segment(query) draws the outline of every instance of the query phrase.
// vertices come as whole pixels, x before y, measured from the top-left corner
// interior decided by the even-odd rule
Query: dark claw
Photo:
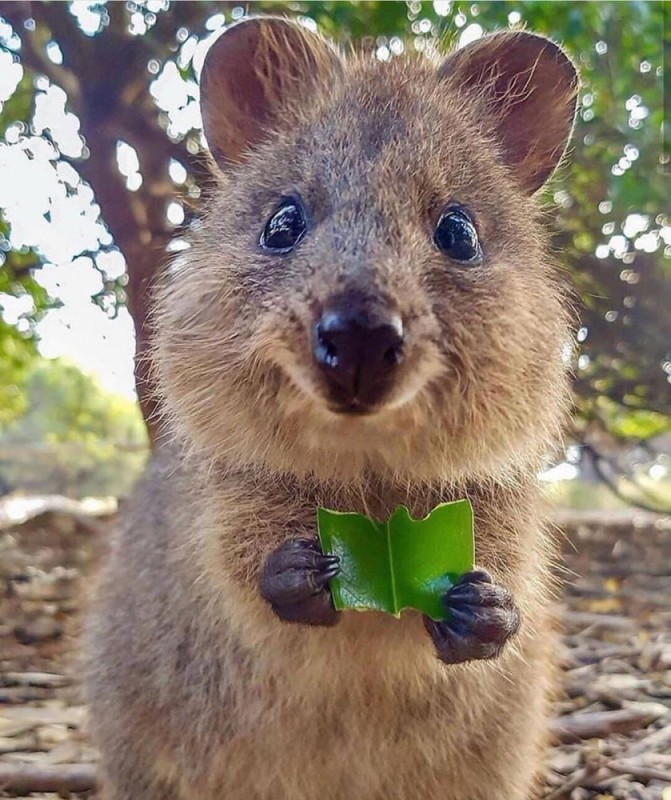
[[[486,583],[493,584],[493,579],[489,572],[483,569],[477,569],[466,573],[461,577],[455,586],[460,586],[465,584],[478,583]]]
[[[489,659],[497,657],[508,640],[518,631],[520,624],[520,615],[511,594],[506,588],[493,583],[491,576],[485,570],[475,570],[464,575],[444,596],[443,601],[449,615],[445,621],[435,621],[425,616],[424,623],[434,642],[439,658],[449,664],[461,663],[475,659]]]
[[[465,583],[463,584],[457,584],[451,589],[449,594],[450,600],[450,605],[455,605],[455,603],[477,605],[487,607],[496,607],[502,605],[511,607],[515,604],[512,595],[505,588],[492,584],[484,584],[476,585]]]
[[[313,625],[333,625],[338,619],[327,583],[340,572],[339,556],[323,554],[317,540],[303,539],[293,539],[286,542],[274,551],[267,560],[261,578],[261,594],[270,604],[277,615],[283,620]]]
[[[337,576],[340,571],[339,565],[334,565],[329,569],[324,572],[320,575],[317,576],[318,579],[322,579],[327,581]]]

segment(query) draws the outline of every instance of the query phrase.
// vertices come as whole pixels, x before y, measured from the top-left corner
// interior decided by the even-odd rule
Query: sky
[[[115,279],[125,274],[125,262],[101,220],[93,192],[70,165],[58,160],[58,151],[39,134],[47,127],[61,152],[70,157],[80,157],[84,143],[79,134],[79,120],[67,110],[65,92],[42,77],[36,78],[36,107],[31,131],[19,123],[9,126],[4,142],[0,141],[0,207],[11,227],[12,247],[36,247],[44,263],[35,277],[62,306],[49,311],[37,327],[40,352],[48,358],[64,356],[96,376],[106,389],[133,398],[135,394],[133,375],[134,332],[132,321],[125,307],[119,308],[115,318],[91,301],[91,295],[104,288],[100,268],[108,278]],[[178,135],[201,126],[196,84],[182,80],[175,63],[169,62],[152,82],[152,92],[158,105],[169,113],[171,133]],[[0,107],[11,96],[23,75],[23,69],[8,52],[0,51]],[[130,191],[138,189],[142,182],[137,154],[127,143],[118,143],[117,163]],[[28,325],[21,317],[31,311],[31,298],[0,295],[0,305],[4,319],[11,324]],[[177,61],[182,65],[193,59],[197,71],[212,37],[199,41],[192,36],[183,43]],[[100,18],[85,1],[70,5],[85,33],[96,31]],[[19,53],[19,40],[0,17],[0,40]],[[178,226],[184,215],[181,206],[175,202],[166,209],[169,221]],[[171,175],[178,184],[186,179],[186,171],[175,161],[170,166]],[[62,52],[54,42],[46,48],[48,57],[55,63],[62,63]],[[215,32],[224,22],[223,15],[215,15],[208,27]],[[98,270],[89,256],[78,256],[86,250],[95,254]],[[139,14],[136,33],[141,34],[143,17]],[[156,0],[157,10],[163,4]]]
[[[116,319],[111,319],[102,309],[91,302],[91,295],[103,289],[102,277],[89,257],[75,257],[84,250],[97,251],[100,245],[110,246],[113,241],[101,223],[91,190],[81,183],[75,170],[67,164],[53,162],[53,147],[37,135],[22,137],[18,126],[7,134],[7,144],[0,143],[0,206],[11,226],[11,240],[14,247],[37,246],[44,260],[44,266],[36,272],[36,278],[63,306],[48,312],[37,328],[41,351],[46,357],[67,356],[87,371],[95,373],[107,389],[133,397],[132,360],[134,342],[132,322],[126,310],[121,308]],[[56,87],[51,87],[37,97],[39,102],[35,120],[48,120],[59,131],[59,144],[78,142],[78,130],[64,112],[62,92]],[[15,298],[5,295],[0,298],[5,320],[12,325],[31,309],[32,303],[29,297]],[[98,262],[111,279],[125,273],[125,261],[117,249],[98,257]],[[6,76],[0,51],[0,99],[6,95]]]

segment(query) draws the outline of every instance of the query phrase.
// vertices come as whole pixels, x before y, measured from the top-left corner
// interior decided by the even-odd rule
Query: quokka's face
[[[564,314],[547,263],[532,194],[547,178],[563,151],[575,104],[575,72],[563,53],[546,40],[526,34],[493,37],[470,56],[461,50],[440,68],[419,62],[345,64],[319,39],[282,20],[254,20],[225,33],[209,57],[202,80],[207,138],[225,170],[220,187],[189,253],[175,267],[159,304],[158,370],[175,416],[193,442],[213,453],[298,471],[355,472],[372,465],[444,478],[486,472],[524,459],[551,428],[563,391]],[[520,124],[519,113],[535,114],[552,100],[561,110],[545,117],[548,142]],[[516,114],[507,112],[501,86],[518,95]],[[529,92],[542,56],[549,62]],[[548,80],[558,97],[542,99]]]

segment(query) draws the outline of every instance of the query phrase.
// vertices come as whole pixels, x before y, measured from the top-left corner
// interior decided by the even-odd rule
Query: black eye
[[[306,230],[306,220],[302,205],[298,199],[290,197],[283,199],[280,205],[265,225],[259,241],[262,248],[279,253],[286,253],[292,250],[303,236]]]
[[[449,257],[457,261],[468,263],[479,263],[482,257],[482,252],[475,227],[466,210],[457,206],[449,206],[442,214],[437,224],[434,234],[434,241],[437,247]]]

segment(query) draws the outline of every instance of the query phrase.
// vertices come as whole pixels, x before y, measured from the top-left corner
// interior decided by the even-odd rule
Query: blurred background
[[[155,430],[144,356],[147,344],[147,289],[161,264],[184,244],[180,237],[208,197],[196,84],[206,48],[222,29],[248,11],[290,14],[338,41],[345,48],[358,47],[385,61],[414,49],[434,54],[464,44],[500,27],[528,26],[564,44],[582,70],[581,107],[570,160],[547,191],[548,215],[556,247],[578,292],[574,366],[575,414],[564,461],[545,475],[553,498],[561,504],[597,507],[631,503],[657,508],[671,507],[671,221],[669,148],[664,147],[664,2],[367,2],[253,3],[246,8],[233,2],[0,2],[0,492],[124,497],[141,471]]]
[[[145,464],[157,431],[147,366],[149,288],[159,269],[185,245],[184,234],[207,202],[209,187],[198,106],[198,75],[208,46],[224,27],[250,13],[285,14],[351,48],[386,62],[413,50],[437,56],[499,28],[527,27],[563,43],[582,71],[580,109],[570,157],[546,191],[547,219],[559,258],[576,290],[573,368],[575,409],[565,451],[542,475],[564,535],[567,570],[562,605],[566,650],[562,658],[566,696],[557,701],[555,732],[559,742],[548,765],[547,798],[671,800],[671,428],[671,136],[668,116],[671,98],[663,57],[671,64],[671,4],[660,2],[531,2],[250,2],[29,2],[0,0],[0,794],[90,792],[95,785],[95,753],[88,743],[73,653],[90,584],[114,526],[116,502],[128,495]]]

